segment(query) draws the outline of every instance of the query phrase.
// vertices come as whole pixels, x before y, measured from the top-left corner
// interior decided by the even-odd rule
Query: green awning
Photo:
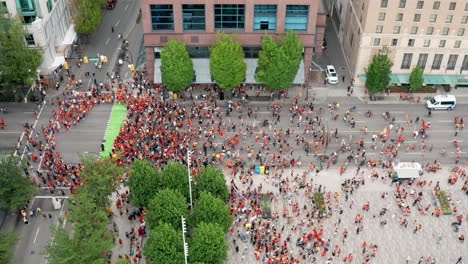
[[[424,80],[424,84],[443,84],[464,85],[468,85],[468,76],[466,75],[425,75],[423,76]],[[390,83],[395,84],[399,83],[400,84],[408,84],[410,75],[398,74],[391,74],[390,77]],[[364,75],[360,75],[359,80],[364,83],[366,82],[366,76]]]

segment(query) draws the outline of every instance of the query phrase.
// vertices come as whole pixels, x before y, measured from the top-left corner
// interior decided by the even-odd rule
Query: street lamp
[[[186,228],[185,220],[183,216],[181,216],[182,233],[183,242],[184,250],[184,254],[185,264],[187,264],[188,250],[188,245],[185,240]]]
[[[192,191],[191,185],[192,179],[190,168],[191,164],[191,156],[193,153],[193,151],[187,150],[187,164],[188,174],[189,188],[190,206],[191,211],[193,211]]]

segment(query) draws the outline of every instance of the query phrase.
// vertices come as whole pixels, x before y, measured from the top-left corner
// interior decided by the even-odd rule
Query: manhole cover
[[[340,70],[344,70],[343,71],[347,69],[344,67],[340,67]]]
[[[30,254],[33,255],[35,254],[35,251],[31,251]]]

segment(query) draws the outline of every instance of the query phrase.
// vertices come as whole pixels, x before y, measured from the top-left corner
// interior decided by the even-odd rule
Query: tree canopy
[[[131,167],[130,175],[127,183],[131,190],[129,195],[129,199],[135,206],[142,207],[147,207],[150,200],[154,197],[155,191],[159,186],[160,177],[160,173],[156,171],[153,165],[149,162],[145,160],[135,160]]]
[[[106,0],[95,0],[91,1],[87,0],[70,0],[70,5],[74,13],[73,20],[75,24],[75,28],[76,32],[83,35],[87,35],[91,33],[97,29],[100,25],[103,17],[103,8]]]
[[[221,199],[214,197],[211,193],[207,192],[202,192],[200,197],[197,201],[196,200],[191,220],[194,227],[203,222],[208,223],[216,223],[222,228],[224,232],[227,232],[231,226],[233,220],[231,216],[229,215],[230,211],[229,207]]]
[[[279,90],[287,89],[293,82],[297,74],[302,58],[303,46],[296,32],[288,30],[285,37],[280,37],[276,43],[271,36],[265,36],[262,41],[262,49],[259,54],[259,58],[258,65],[259,69],[256,79],[258,82],[263,83],[272,89]]]
[[[189,251],[189,255],[190,263],[197,262],[201,262],[213,264],[222,264],[227,257],[228,246],[225,240],[225,234],[222,229],[218,224],[210,223],[201,223],[196,227],[194,232],[193,237],[190,242]]]
[[[21,88],[25,85],[31,85],[37,78],[37,69],[42,63],[42,51],[36,47],[28,47],[25,38],[29,36],[22,22],[22,18],[18,17],[1,17],[0,20],[0,42],[0,85],[6,87],[17,90]]]
[[[209,166],[203,169],[202,169],[200,174],[198,174],[196,178],[197,182],[197,188],[199,195],[202,191],[209,192],[214,196],[222,200],[223,201],[227,201],[229,197],[229,190],[226,184],[226,181],[223,174],[222,170],[213,166]]]
[[[390,60],[389,55],[390,52],[387,46],[377,51],[379,52],[372,57],[372,62],[366,70],[366,81],[365,85],[368,90],[370,94],[375,94],[384,91],[388,86],[390,82],[391,69],[394,63]]]
[[[173,91],[181,91],[185,89],[192,83],[194,74],[193,63],[186,49],[185,43],[175,40],[169,40],[164,47],[161,52],[161,69],[162,79],[163,83],[168,90]]]
[[[423,70],[421,67],[417,66],[412,70],[409,80],[410,86],[411,91],[417,91],[422,89],[424,80],[423,77]]]
[[[171,189],[162,189],[157,192],[154,197],[149,204],[149,209],[147,213],[148,224],[152,228],[161,223],[165,223],[169,224],[174,228],[178,230],[181,229],[181,216],[187,217],[188,213],[188,206],[187,202],[185,198],[179,191]]]
[[[227,35],[222,33],[218,33],[216,41],[210,49],[210,69],[213,79],[219,86],[221,88],[225,90],[230,90],[240,85],[245,80],[247,67],[244,61],[244,53],[241,44],[236,39],[236,35]]]
[[[179,191],[189,202],[189,189],[188,174],[187,167],[181,164],[176,162],[172,162],[167,165],[162,169],[161,174],[161,188],[168,188]]]
[[[14,245],[18,242],[17,234],[12,232],[2,232],[2,234],[0,237],[0,263],[8,264],[12,261],[14,254],[13,249]]]
[[[176,231],[172,225],[165,223],[160,223],[155,228],[150,231],[149,238],[144,247],[145,255],[148,263],[180,264],[184,262],[184,254],[182,234],[181,231]],[[180,224],[180,216],[179,219],[179,226]]]
[[[37,191],[33,185],[31,180],[23,176],[23,170],[25,167],[19,163],[19,159],[12,156],[9,156],[0,158],[0,207],[5,209],[12,210],[16,210],[22,208],[25,204]]]

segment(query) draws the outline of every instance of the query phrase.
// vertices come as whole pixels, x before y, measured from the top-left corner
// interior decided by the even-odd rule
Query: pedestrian
[[[52,217],[51,213],[48,213],[49,220],[50,219],[52,219]]]
[[[111,32],[114,33],[114,27],[112,25],[111,30]]]
[[[347,93],[350,93],[351,87],[352,86],[348,86],[347,89]]]
[[[432,113],[430,109],[428,111],[428,116],[431,117],[431,113]]]
[[[342,77],[342,81],[344,84],[345,80],[345,75],[343,75]]]
[[[456,264],[461,264],[462,262],[462,256],[460,256],[457,261]]]

